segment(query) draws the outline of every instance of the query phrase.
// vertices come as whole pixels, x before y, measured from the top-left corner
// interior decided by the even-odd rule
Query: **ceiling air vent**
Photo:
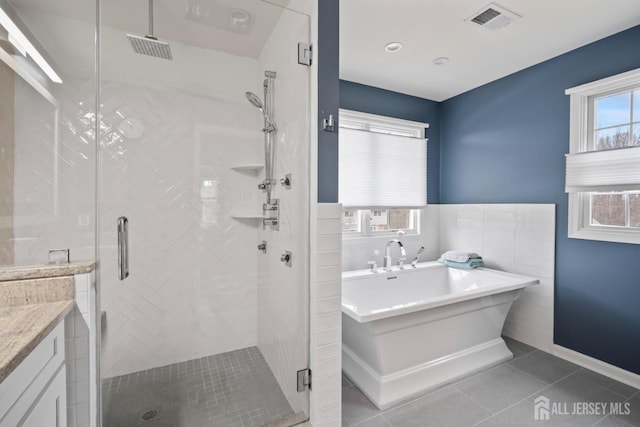
[[[489,4],[469,17],[465,21],[475,25],[477,25],[487,30],[494,30],[505,27],[515,20],[521,17],[520,16],[499,6],[494,3]]]

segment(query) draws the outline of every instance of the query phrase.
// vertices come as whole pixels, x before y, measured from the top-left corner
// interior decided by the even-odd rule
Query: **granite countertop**
[[[50,277],[69,276],[77,274],[89,273],[95,269],[96,263],[92,260],[86,261],[78,261],[65,264],[48,264],[24,266],[0,266],[0,281],[7,281]]]
[[[74,280],[72,275],[58,277],[51,277],[26,280],[0,281],[0,383],[4,380],[59,323],[74,307]]]

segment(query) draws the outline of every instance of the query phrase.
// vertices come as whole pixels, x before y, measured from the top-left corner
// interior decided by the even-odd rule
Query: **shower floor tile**
[[[261,353],[256,346],[234,351],[106,379],[102,382],[104,427],[168,427],[235,426],[260,427],[295,415]]]

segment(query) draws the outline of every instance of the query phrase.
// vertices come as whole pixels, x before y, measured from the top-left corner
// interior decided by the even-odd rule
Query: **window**
[[[340,200],[344,205],[342,221],[344,237],[366,237],[397,234],[418,234],[422,209],[426,202],[426,147],[425,130],[428,124],[345,110],[340,110],[341,144],[340,163]]]
[[[383,209],[351,209],[347,208],[343,210],[343,216],[342,220],[343,234],[347,237],[363,237],[389,235],[398,234],[419,234],[420,221],[422,209],[397,209],[393,208]]]
[[[636,191],[627,191],[625,192],[613,192],[605,193],[593,192],[589,193],[590,197],[589,203],[590,213],[589,218],[591,226],[628,227],[626,228],[640,228],[640,192]]]
[[[566,190],[569,194],[569,237],[640,244],[640,69],[566,90],[571,97],[571,152],[567,155]]]
[[[640,87],[635,90],[628,90],[598,97],[592,97],[589,104],[589,108],[592,112],[594,132],[589,134],[593,137],[592,150],[601,150],[622,148],[640,145]]]
[[[343,232],[348,233],[358,233],[362,232],[362,222],[361,220],[360,211],[353,209],[343,209],[342,228]]]

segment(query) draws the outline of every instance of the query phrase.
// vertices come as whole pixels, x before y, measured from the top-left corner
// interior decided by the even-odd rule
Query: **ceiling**
[[[289,0],[154,0],[154,34],[161,40],[176,42],[195,47],[222,51],[245,57],[257,58],[284,10],[281,6],[289,6]],[[148,34],[149,13],[148,0],[107,0],[101,2],[101,18],[103,25],[127,33],[142,35]],[[95,2],[83,0],[8,0],[18,8],[33,12],[42,13],[89,22],[95,22]],[[249,24],[245,28],[232,25],[229,13],[234,9],[242,9],[250,14]],[[210,15],[210,19],[200,19],[192,13],[191,18],[187,17],[189,10],[201,10],[201,16]]]
[[[463,20],[488,4],[490,0],[340,0],[340,78],[438,101],[443,100],[630,27],[640,24],[640,0],[496,0],[497,4],[523,17],[506,27],[491,32]],[[217,50],[256,59],[283,10],[272,3],[295,8],[302,6],[309,8],[309,0],[155,0],[155,33],[161,39],[201,48]],[[102,24],[115,30],[145,35],[148,30],[148,0],[106,0],[102,2]],[[83,0],[8,0],[19,8],[36,12],[91,22],[95,20],[95,2]],[[250,27],[244,31],[234,31],[226,18],[207,25],[186,18],[188,7],[199,6],[227,17],[230,10],[236,8],[247,10],[251,17]],[[400,40],[404,47],[398,52],[392,54],[384,52],[384,44]],[[443,56],[451,59],[446,65],[435,66],[432,60]]]
[[[437,101],[441,101],[618,32],[640,24],[640,0],[496,0],[496,4],[522,17],[503,28],[490,31],[464,20],[488,4],[489,0],[340,0],[340,78],[360,83]],[[386,53],[384,45],[394,41],[403,42],[403,49],[394,53]],[[447,56],[451,62],[439,66],[433,65],[433,59]]]

